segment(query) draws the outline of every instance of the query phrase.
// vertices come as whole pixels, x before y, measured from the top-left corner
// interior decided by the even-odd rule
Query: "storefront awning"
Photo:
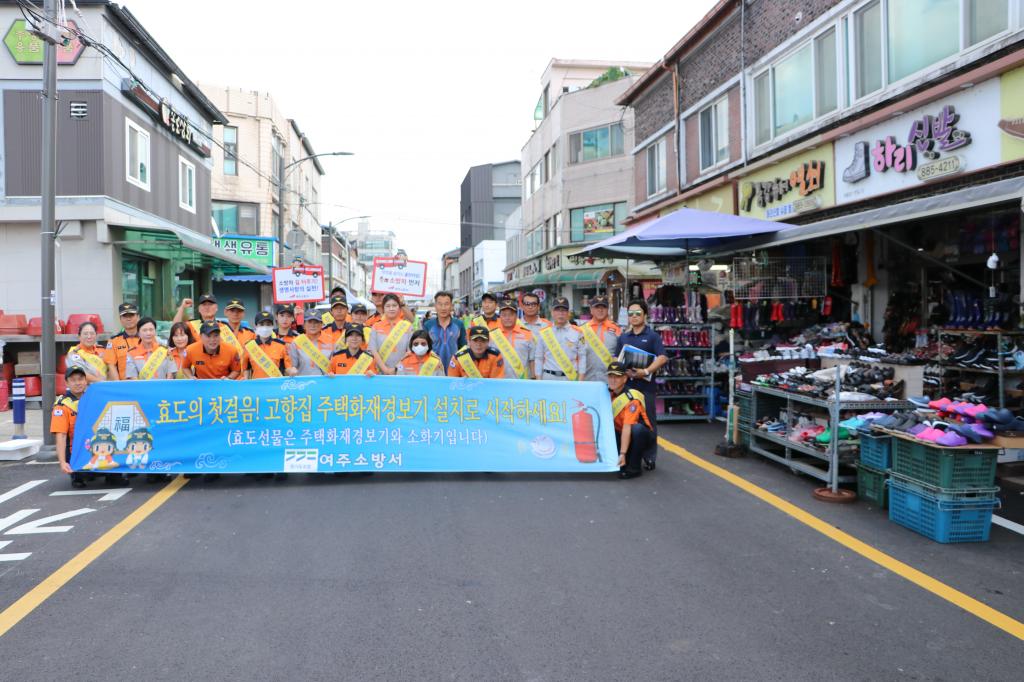
[[[159,227],[146,227],[133,226],[125,229],[125,239],[119,243],[145,254],[161,258],[187,262],[196,267],[209,267],[220,271],[226,275],[269,275],[268,269],[242,257],[227,252],[216,247],[208,237],[177,226]]]
[[[924,219],[930,216],[1006,202],[1021,202],[1024,198],[1024,178],[1017,177],[908,201],[891,203],[877,208],[804,225],[791,227],[773,234],[754,239],[742,245],[736,243],[726,244],[721,248],[711,250],[712,255],[727,255],[755,248],[767,248],[881,226]]]
[[[272,283],[272,275],[225,275],[218,280],[220,281],[232,283]]]
[[[598,285],[609,273],[614,272],[623,276],[627,274],[626,269],[621,267],[613,268],[586,268],[574,270],[549,272],[531,276],[503,284],[498,290],[506,291],[531,287],[555,284],[591,284]],[[652,267],[643,267],[635,264],[628,267],[628,279],[632,281],[640,279],[660,279],[660,271]]]

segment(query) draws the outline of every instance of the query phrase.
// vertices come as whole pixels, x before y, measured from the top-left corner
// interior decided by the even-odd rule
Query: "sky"
[[[541,91],[540,77],[551,58],[656,62],[715,4],[715,0],[651,0],[629,3],[600,0],[523,0],[505,3],[455,0],[368,2],[310,0],[288,3],[264,0],[122,0],[193,81],[269,92],[286,117],[295,119],[317,152],[349,151],[355,156],[322,158],[321,220],[325,223],[368,214],[372,228],[394,230],[397,244],[413,259],[426,260],[435,276],[443,252],[459,246],[459,196],[461,183],[470,166],[519,158],[532,130],[534,108]],[[239,149],[240,157],[255,156],[254,150]]]

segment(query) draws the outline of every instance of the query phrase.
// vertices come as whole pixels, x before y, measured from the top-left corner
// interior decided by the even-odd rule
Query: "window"
[[[274,132],[272,139],[271,179],[276,188],[281,184],[281,173],[283,161],[283,146],[281,138]],[[277,198],[277,192],[275,192],[275,202]]]
[[[1009,9],[1007,0],[968,0],[968,10],[969,44],[974,45],[1007,30]]]
[[[131,120],[126,118],[126,179],[129,183],[150,192],[151,183],[150,172],[150,135]]]
[[[728,98],[724,97],[699,113],[699,131],[700,165],[702,171],[729,160],[728,103]]]
[[[237,127],[225,126],[223,130],[224,160],[223,171],[225,175],[237,175],[238,131]]]
[[[179,155],[178,160],[179,184],[179,206],[184,209],[192,213],[196,213],[196,200],[195,196],[196,184],[196,172],[195,165]]]
[[[815,63],[815,111],[818,116],[834,111],[838,106],[837,55],[836,29],[832,28],[816,38],[814,51]]]
[[[814,118],[813,84],[808,77],[812,72],[812,46],[808,44],[777,64],[774,68],[774,134],[778,136],[809,121]]]
[[[856,97],[860,98],[881,88],[882,84],[881,23],[881,6],[877,1],[854,14],[856,64]]]
[[[667,187],[666,175],[667,171],[667,140],[664,138],[647,148],[647,197],[652,197],[665,191]]]
[[[539,253],[544,250],[544,230],[543,225],[539,225],[526,235],[527,247],[527,255],[533,255]]]
[[[222,234],[231,234],[254,235],[259,234],[259,204],[215,201],[212,204],[212,215]]]
[[[755,108],[755,144],[762,144],[771,140],[771,97],[770,70],[758,75],[754,80]]]
[[[553,216],[554,245],[558,246],[562,244],[564,238],[562,233],[563,221],[561,211]]]
[[[887,4],[887,33],[889,76],[887,81],[895,82],[958,52],[960,48],[960,0],[899,0],[895,2],[890,0]]]
[[[570,154],[569,163],[573,164],[606,158],[623,154],[624,147],[623,134],[623,127],[621,123],[617,123],[610,125],[571,134],[569,138]]]
[[[624,229],[623,222],[627,215],[626,202],[619,202],[572,209],[570,213],[570,238],[571,242],[596,241],[620,232]]]

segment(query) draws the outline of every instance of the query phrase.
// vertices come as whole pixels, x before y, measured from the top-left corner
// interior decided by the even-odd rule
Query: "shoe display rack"
[[[669,362],[655,379],[657,383],[657,398],[663,401],[665,410],[658,414],[658,422],[707,421],[712,420],[711,387],[715,381],[712,362],[716,340],[714,328],[707,324],[673,323],[653,323],[654,330],[661,334]]]
[[[770,414],[779,415],[783,409],[789,415],[793,415],[797,406],[806,406],[827,413],[827,430],[833,435],[826,449],[822,450],[808,443],[790,440],[785,432],[770,432],[751,426],[749,433],[749,450],[788,467],[795,472],[800,472],[823,481],[831,488],[833,493],[837,492],[840,483],[856,482],[856,475],[848,474],[840,475],[840,466],[852,465],[856,458],[853,446],[858,444],[856,440],[844,441],[842,453],[839,440],[841,413],[850,412],[890,411],[913,408],[912,402],[900,400],[874,400],[846,401],[826,400],[756,384],[751,384],[751,414],[756,419]],[[838,396],[841,386],[840,373],[837,367],[835,391]]]
[[[1024,332],[936,329],[932,332],[940,336],[939,353],[936,362],[940,369],[940,376],[944,378],[948,375],[982,376],[988,375],[997,377],[998,406],[1002,408],[1006,407],[1008,377],[1018,376],[1024,378],[1024,348],[1018,348],[1017,341],[1024,340]],[[948,357],[943,355],[942,350],[941,336],[959,336],[973,338],[973,342],[968,343],[966,348]],[[996,396],[986,396],[989,405],[994,404]],[[936,388],[943,389],[943,384],[941,380]],[[956,393],[961,389],[957,386]]]

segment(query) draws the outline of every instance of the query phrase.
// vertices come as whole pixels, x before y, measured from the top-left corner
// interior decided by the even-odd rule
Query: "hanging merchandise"
[[[736,300],[782,300],[805,299],[824,296],[827,290],[827,263],[824,257],[757,257],[736,258],[724,283],[725,288],[731,292]]]
[[[875,257],[874,246],[875,248],[874,234],[869,231],[865,237],[865,255],[867,263],[867,274],[864,286],[868,288],[872,288],[878,284],[878,280],[876,272]]]
[[[841,246],[838,240],[834,239],[832,242],[832,261],[831,265],[832,271],[830,286],[840,288],[844,286],[842,275],[842,251]]]

